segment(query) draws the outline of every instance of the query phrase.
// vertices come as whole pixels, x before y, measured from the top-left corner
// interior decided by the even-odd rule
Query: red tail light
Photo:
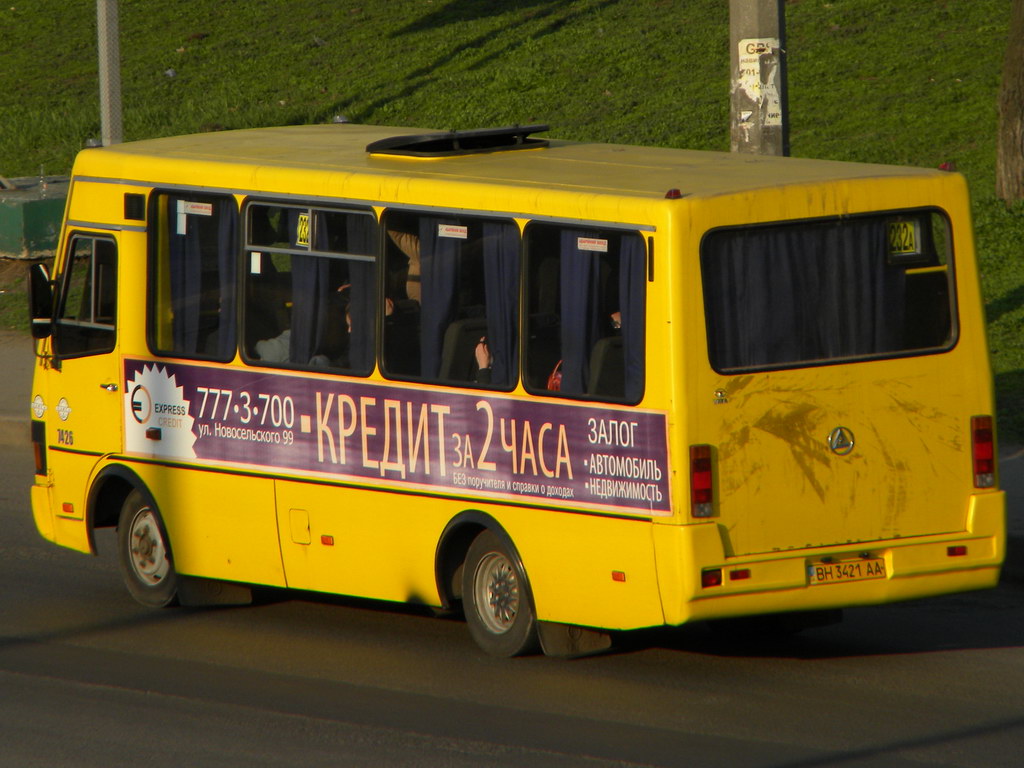
[[[697,518],[705,518],[713,515],[713,482],[711,445],[692,445],[690,451],[691,515]]]
[[[971,418],[972,448],[974,479],[974,487],[979,488],[989,488],[995,486],[995,456],[994,447],[993,424],[991,416],[976,416]]]
[[[723,582],[722,577],[722,568],[710,568],[702,570],[701,575],[701,584],[703,588],[705,588],[721,586]]]

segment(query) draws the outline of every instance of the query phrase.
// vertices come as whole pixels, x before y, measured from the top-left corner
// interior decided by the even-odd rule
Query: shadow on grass
[[[396,93],[386,93],[364,107],[348,115],[353,122],[366,122],[377,111],[390,102],[408,97],[429,86],[437,79],[437,73],[463,53],[480,51],[480,55],[463,67],[465,71],[479,70],[492,60],[507,58],[511,52],[529,40],[535,40],[557,32],[560,28],[615,4],[618,0],[598,0],[587,7],[567,11],[564,3],[551,0],[521,0],[513,10],[524,11],[517,26],[500,31],[488,30],[473,38],[465,39],[453,47],[441,50],[433,61],[407,73],[401,81],[401,87]],[[483,0],[455,0],[449,4],[398,30],[392,36],[396,38],[404,35],[445,26],[450,24],[495,16],[508,11],[509,7]],[[322,116],[344,111],[346,104],[339,103],[322,112]],[[535,29],[528,29],[523,25],[539,23],[544,25]],[[490,47],[484,51],[497,38],[500,42],[501,48]],[[462,125],[448,125],[447,129],[477,127]]]
[[[552,13],[557,7],[565,5],[561,0],[517,0],[511,3],[496,3],[491,0],[454,0],[410,23],[396,32],[395,36],[441,27],[451,24],[500,15],[512,10],[521,11],[535,7],[539,10],[529,12],[528,16],[542,13],[546,15]]]
[[[1003,296],[985,305],[986,320],[989,324],[994,323],[1003,316],[1012,312],[1024,306],[1024,285],[1020,285]]]

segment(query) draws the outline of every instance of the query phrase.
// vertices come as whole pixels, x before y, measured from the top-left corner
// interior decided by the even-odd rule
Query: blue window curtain
[[[345,323],[344,317],[332,315],[332,307],[337,307],[337,291],[344,281],[336,267],[332,282],[332,264],[336,266],[340,258],[297,254],[292,257],[292,320],[290,340],[290,359],[293,363],[306,364],[323,349],[330,323]],[[366,373],[373,368],[376,294],[374,262],[344,260],[347,270],[349,313],[352,325],[349,341],[349,368]],[[313,231],[313,248],[319,252],[339,248],[351,254],[373,255],[376,248],[376,230],[373,218],[355,213],[340,219],[321,215],[317,211]],[[289,242],[294,247],[306,247],[297,243],[299,210],[289,210]],[[344,221],[345,232],[341,233],[329,231],[327,222],[331,221]],[[344,235],[343,241],[336,240],[340,235]]]
[[[622,337],[625,372],[625,398],[632,403],[638,401],[643,394],[644,378],[645,326],[646,251],[642,238],[632,235],[622,235],[620,250],[619,303],[621,318]]]
[[[458,224],[455,220],[427,216],[420,219],[419,226],[421,283],[421,336],[420,340],[421,376],[427,379],[436,379],[440,371],[444,335],[450,323],[454,320],[456,292],[459,279],[459,262],[463,240],[438,236],[439,225]]]
[[[329,282],[329,261],[324,258],[298,254],[292,256],[291,270],[292,274],[292,303],[289,360],[294,363],[303,364],[308,363],[320,344],[327,321]],[[300,243],[299,222],[301,216],[310,217],[309,210],[288,209],[288,229],[290,246],[298,248],[309,248],[308,244]],[[306,218],[306,227],[315,229],[313,246],[318,249],[323,248],[326,242],[326,233],[320,228],[314,228],[311,220]]]
[[[579,250],[578,243],[580,237],[598,237],[596,233],[577,230],[563,230],[560,235],[560,282],[562,287],[560,300],[561,324],[562,376],[561,393],[571,395],[582,395],[588,390],[590,351],[599,337],[598,301],[600,284],[600,261],[596,253]]]
[[[291,332],[289,340],[289,358],[292,363],[307,364],[322,344],[328,320],[330,281],[330,259],[305,255],[292,255],[292,295]]]
[[[204,225],[208,217],[183,211],[184,197],[168,196],[168,248],[171,310],[173,315],[172,336],[174,351],[180,354],[214,356],[220,359],[227,359],[233,356],[236,343],[235,254],[236,210],[233,201],[220,199],[211,201],[216,230]],[[204,273],[204,229],[207,237],[215,236],[215,275],[217,286],[214,294],[217,306],[204,306],[204,278],[209,279]]]
[[[349,275],[349,315],[351,319],[351,329],[349,345],[349,365],[355,371],[369,373],[373,368],[375,347],[376,262],[350,261],[348,265]],[[348,222],[348,236],[347,247],[350,253],[370,255],[377,251],[377,232],[373,218],[366,216],[350,216]]]
[[[178,211],[185,199],[177,197],[168,197],[168,210],[169,240],[168,246],[171,308],[173,317],[172,328],[174,351],[182,354],[195,355],[198,351],[200,308],[200,292],[202,272],[202,258],[198,224],[187,215]]]
[[[712,234],[701,252],[710,357],[714,366],[722,370],[801,363],[898,351],[904,340],[905,274],[902,268],[888,264],[887,232],[884,220],[874,219],[724,231]]]
[[[237,280],[236,258],[237,248],[236,232],[237,226],[237,212],[233,201],[220,201],[215,204],[215,211],[218,216],[218,268],[220,303],[219,320],[220,324],[215,353],[220,360],[227,360],[234,357],[237,346],[236,340],[238,319],[235,288]]]
[[[518,367],[517,329],[518,325],[519,249],[520,240],[518,228],[514,224],[486,222],[483,227],[484,241],[483,249],[484,267],[484,280],[488,345],[491,356],[491,383],[498,386],[509,386],[515,381]]]

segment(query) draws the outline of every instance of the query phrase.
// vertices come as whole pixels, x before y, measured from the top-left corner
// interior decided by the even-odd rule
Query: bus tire
[[[148,607],[164,607],[174,604],[177,598],[178,578],[173,565],[168,537],[158,510],[143,493],[136,489],[127,496],[120,512],[117,535],[120,568],[128,590],[135,600]]]
[[[511,657],[535,651],[537,646],[537,628],[528,584],[518,557],[493,531],[485,530],[478,535],[469,547],[463,571],[463,603],[465,616],[470,633],[477,644],[489,654],[502,657]]]

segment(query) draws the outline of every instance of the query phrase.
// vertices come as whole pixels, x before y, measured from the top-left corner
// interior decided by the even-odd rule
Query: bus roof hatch
[[[550,143],[543,139],[530,138],[530,134],[549,130],[549,125],[516,126],[388,137],[368,144],[365,151],[372,154],[385,154],[418,157],[440,157],[522,149],[544,148]]]

